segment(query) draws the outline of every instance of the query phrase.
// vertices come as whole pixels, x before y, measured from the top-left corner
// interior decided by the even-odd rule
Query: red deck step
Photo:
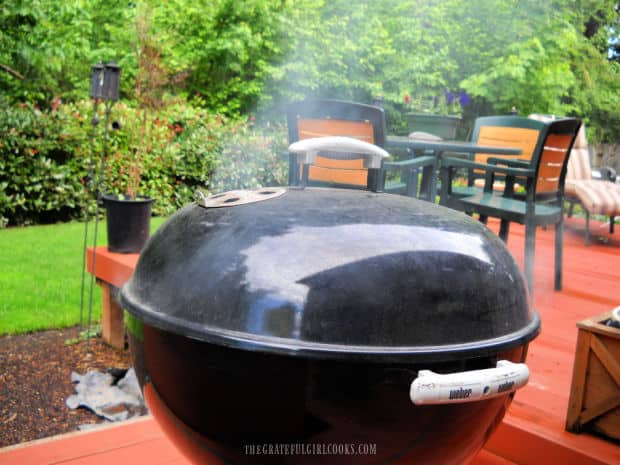
[[[191,465],[163,435],[156,422],[150,416],[145,418],[117,425],[104,427],[94,431],[68,434],[11,447],[0,450],[0,464],[5,465],[133,465],[139,464],[158,465]],[[471,465],[515,465],[514,463],[487,451],[482,451]]]

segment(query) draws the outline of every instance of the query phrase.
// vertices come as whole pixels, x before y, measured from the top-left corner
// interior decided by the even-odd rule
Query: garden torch
[[[95,202],[95,221],[92,246],[93,251],[91,261],[92,270],[89,291],[88,315],[86,337],[86,349],[89,350],[89,342],[92,311],[92,305],[94,281],[94,274],[96,258],[95,251],[97,241],[100,195],[100,187],[102,186],[107,155],[107,145],[109,121],[112,106],[119,98],[119,89],[121,68],[114,62],[110,62],[104,65],[100,63],[93,66],[90,82],[90,96],[93,100],[93,111],[91,139],[91,150],[87,186],[94,192]],[[96,129],[99,123],[98,112],[98,104],[103,101],[105,108],[105,116],[103,142],[102,146],[103,152],[100,161],[99,171],[95,178],[94,167],[94,161]],[[85,208],[85,223],[83,249],[82,279],[80,313],[80,329],[83,329],[83,317],[85,286],[86,258],[86,250],[88,239],[89,207],[87,200]]]

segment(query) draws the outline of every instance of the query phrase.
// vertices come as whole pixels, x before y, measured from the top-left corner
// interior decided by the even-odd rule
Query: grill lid
[[[484,356],[521,345],[537,336],[541,320],[530,308],[525,283],[517,266],[504,244],[481,224],[460,213],[435,205],[402,196],[341,189],[288,189],[263,201],[212,207],[204,201],[184,207],[162,225],[143,250],[133,276],[120,293],[124,308],[146,323],[174,333],[231,347],[312,357],[408,360],[452,360],[466,356]]]

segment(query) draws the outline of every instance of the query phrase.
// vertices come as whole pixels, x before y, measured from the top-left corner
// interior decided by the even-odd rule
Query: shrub
[[[0,114],[0,223],[26,224],[70,219],[79,209],[84,195],[82,168],[74,157],[75,150],[80,142],[70,133],[66,131],[66,115],[55,111],[43,113],[31,105],[21,105],[8,108]]]
[[[252,124],[244,124],[238,123],[227,133],[227,137],[223,140],[220,155],[216,161],[215,170],[212,174],[209,189],[214,192],[220,192],[235,189],[249,189],[267,186],[283,185],[287,182],[288,168],[288,155],[286,151],[286,135],[284,127],[276,126],[261,130],[255,129]]]
[[[170,103],[158,112],[148,125],[148,150],[142,157],[142,174],[138,193],[155,199],[153,210],[155,215],[166,215],[192,200],[195,190],[200,187],[211,192],[285,183],[286,179],[286,160],[281,155],[285,149],[286,133],[283,127],[256,128],[252,123],[229,120],[182,103]],[[101,108],[98,116],[101,121],[95,128],[94,156],[91,161],[92,103],[85,101],[60,106],[44,113],[30,105],[10,107],[0,115],[0,225],[15,225],[67,220],[81,216],[85,205],[94,212],[94,196],[87,193],[87,187],[94,187],[89,171],[92,164],[96,173],[100,168],[104,114]],[[132,107],[120,103],[113,107],[111,118],[120,129],[109,133],[102,191],[112,193],[126,193],[129,180],[129,169],[135,149],[135,129],[140,114]]]

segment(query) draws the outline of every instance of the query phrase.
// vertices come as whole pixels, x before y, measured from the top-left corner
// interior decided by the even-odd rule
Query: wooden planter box
[[[573,432],[590,431],[595,432],[616,440],[620,440],[620,329],[607,326],[603,323],[610,318],[610,312],[596,317],[589,318],[578,323],[578,337],[573,372],[573,376],[566,422],[566,429]]]

